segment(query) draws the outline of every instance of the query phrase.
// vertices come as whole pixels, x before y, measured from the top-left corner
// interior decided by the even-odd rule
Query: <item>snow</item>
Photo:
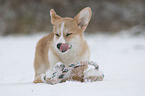
[[[100,66],[100,70],[104,71],[105,77],[103,81],[82,83],[78,82],[68,81],[64,83],[60,83],[55,85],[43,84],[34,84],[32,83],[34,76],[34,72],[33,63],[36,43],[44,34],[40,35],[20,36],[16,36],[0,37],[0,96],[91,96],[145,96],[145,40],[145,36],[128,36],[130,35],[125,36],[121,34],[115,35],[106,35],[100,34],[90,35],[86,35],[86,38],[90,47],[91,53],[91,60],[96,61]]]

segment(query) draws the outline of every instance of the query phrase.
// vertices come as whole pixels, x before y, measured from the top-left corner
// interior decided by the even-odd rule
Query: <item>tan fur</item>
[[[41,75],[36,71],[40,68],[40,66],[43,64],[46,68],[44,71],[44,72],[41,73],[45,73],[45,70],[48,68],[46,67],[50,67],[49,66],[48,56],[49,58],[48,54],[48,50],[51,48],[48,46],[51,46],[51,42],[53,38],[53,33],[48,34],[46,37],[45,35],[42,39],[41,38],[37,44],[35,54],[34,66],[35,70],[35,78],[37,75]]]
[[[37,76],[33,82],[34,83],[44,83],[41,79],[41,75],[40,75],[38,76]]]
[[[88,45],[85,40],[83,35],[86,28],[91,18],[91,9],[88,7],[84,9],[75,17],[73,18],[67,18],[69,17],[63,18],[57,15],[53,9],[50,10],[51,18],[51,22],[53,25],[53,32],[45,36],[41,39],[39,41],[37,44],[36,48],[34,64],[35,72],[35,78],[34,83],[40,83],[41,81],[40,75],[48,70],[51,71],[53,67],[57,62],[61,62],[67,65],[73,62],[84,60],[89,60],[90,54]],[[63,54],[57,50],[56,46],[57,40],[60,38],[55,35],[56,33],[60,35],[61,35],[60,29],[62,25],[63,21],[64,23],[63,36],[66,42],[68,42],[72,43],[72,49],[71,49],[67,52]],[[89,20],[85,21],[85,25],[81,20],[79,20],[80,13],[84,10],[89,10],[89,13],[90,15],[87,19]],[[81,81],[80,78],[81,77],[77,77],[73,76],[74,79]],[[65,36],[69,33],[73,33],[69,36]],[[85,70],[82,68],[82,66],[80,70]]]

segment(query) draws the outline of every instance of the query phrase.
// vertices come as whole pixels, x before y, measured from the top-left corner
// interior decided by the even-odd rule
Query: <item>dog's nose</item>
[[[59,50],[62,43],[58,43],[57,46],[57,47]]]
[[[57,47],[61,52],[64,52],[68,50],[69,48],[68,44],[64,43],[59,43],[58,42]]]

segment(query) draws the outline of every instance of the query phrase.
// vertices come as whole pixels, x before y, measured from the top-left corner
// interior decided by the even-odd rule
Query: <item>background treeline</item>
[[[0,35],[6,35],[15,33],[15,34],[19,33],[20,34],[25,34],[37,32],[47,32],[52,31],[52,26],[50,23],[50,19],[49,12],[51,8],[55,9],[55,10],[60,16],[65,17],[63,16],[69,17],[73,17],[83,8],[88,6],[92,8],[93,13],[92,18],[87,30],[88,31],[93,33],[94,32],[104,31],[105,32],[116,32],[123,29],[127,29],[132,27],[135,26],[145,26],[145,0],[0,0]]]

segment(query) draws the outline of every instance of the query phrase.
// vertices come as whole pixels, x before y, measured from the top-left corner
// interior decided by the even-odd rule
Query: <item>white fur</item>
[[[90,16],[89,10],[87,9],[83,10],[80,12],[79,18],[80,22],[81,22],[85,25],[86,24],[88,24]]]
[[[50,65],[50,66],[47,73],[51,72],[53,69],[53,68],[57,62],[60,62],[59,58],[56,56],[52,50],[49,50],[48,54],[49,58],[48,58]]]
[[[60,32],[61,32],[61,36],[60,37],[57,41],[57,43],[66,43],[66,42],[63,35],[64,25],[64,21],[61,25]]]
[[[63,37],[63,33],[64,27],[64,22],[62,22],[61,29],[61,37]]]

